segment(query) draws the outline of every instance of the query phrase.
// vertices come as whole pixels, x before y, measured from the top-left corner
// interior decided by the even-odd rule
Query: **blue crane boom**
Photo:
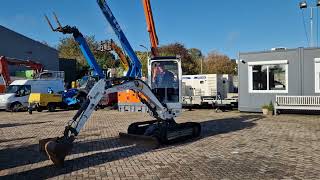
[[[142,74],[142,69],[141,71],[142,66],[140,61],[130,44],[120,26],[112,12],[105,0],[97,0],[97,2],[103,14],[107,20],[110,24],[118,38],[121,44],[121,45],[126,52],[130,60],[130,63],[128,71],[126,75],[128,77],[134,77],[141,78]]]
[[[47,16],[45,16],[46,19],[52,31],[62,32],[64,34],[72,34],[76,42],[79,44],[80,48],[81,51],[90,67],[90,68],[94,70],[94,75],[96,75],[100,78],[105,78],[105,76],[102,70],[98,64],[85,39],[80,31],[75,27],[67,26],[69,25],[62,27],[56,15],[54,14],[55,19],[58,25],[58,27],[57,28],[53,28],[53,27],[49,20]]]
[[[98,77],[101,78],[105,78],[105,76],[102,70],[98,64],[85,39],[80,32],[80,35],[76,37],[74,37],[75,39],[78,43],[80,47],[81,51],[88,63],[90,67],[90,68],[94,70],[94,75],[100,76]]]

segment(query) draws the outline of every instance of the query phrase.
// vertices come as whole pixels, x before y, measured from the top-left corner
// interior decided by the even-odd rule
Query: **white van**
[[[54,93],[61,92],[64,90],[64,84],[63,80],[59,79],[48,80],[42,79],[33,79],[31,80],[16,80],[11,83],[6,89],[5,93],[4,94],[0,94],[0,109],[10,110],[14,110],[28,107],[28,101],[30,93],[48,93],[48,89],[50,88],[52,89]]]

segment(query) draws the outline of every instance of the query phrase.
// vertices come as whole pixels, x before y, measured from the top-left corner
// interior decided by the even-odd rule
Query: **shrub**
[[[268,110],[270,111],[274,111],[274,107],[272,102],[271,100],[268,106]]]
[[[274,107],[272,102],[271,100],[269,104],[264,104],[262,107],[262,109],[268,109],[269,111],[273,111],[274,109]]]

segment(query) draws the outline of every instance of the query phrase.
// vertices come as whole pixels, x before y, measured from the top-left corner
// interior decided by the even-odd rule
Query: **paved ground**
[[[121,143],[117,136],[119,132],[124,131],[131,122],[151,119],[147,115],[136,113],[123,113],[103,110],[95,113],[77,139],[72,154],[68,157],[64,168],[55,168],[45,155],[38,153],[38,139],[61,135],[66,121],[76,112],[72,111],[49,113],[35,113],[31,115],[24,113],[13,113],[0,112],[0,179],[42,179],[46,178],[63,179],[207,179],[318,179],[320,175],[320,116],[284,115],[273,117],[264,117],[258,114],[245,114],[234,112],[216,113],[211,110],[200,110],[184,112],[182,117],[178,118],[179,122],[190,120],[200,122],[203,129],[202,135],[200,139],[169,146],[164,146],[156,149]]]

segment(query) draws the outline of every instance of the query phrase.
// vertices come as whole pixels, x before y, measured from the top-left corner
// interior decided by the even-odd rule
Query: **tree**
[[[172,44],[166,45],[159,47],[158,51],[160,56],[173,56],[180,55],[181,57],[182,68],[183,74],[197,74],[199,68],[197,63],[196,60],[193,59],[191,55],[186,48],[182,44],[178,43],[176,43]]]
[[[192,59],[197,60],[201,59],[202,57],[203,59],[203,55],[201,51],[202,50],[200,50],[196,48],[192,48],[188,49],[189,54],[191,55]]]
[[[142,67],[142,76],[143,76],[147,77],[148,75],[148,63],[147,65],[148,57],[148,52],[145,52],[137,51],[136,54],[140,61],[141,61]]]
[[[235,74],[237,73],[236,70],[237,65],[235,61],[230,60],[228,56],[220,54],[216,52],[211,52],[205,59],[203,63],[204,64],[205,64],[204,68],[204,72],[208,74]]]

